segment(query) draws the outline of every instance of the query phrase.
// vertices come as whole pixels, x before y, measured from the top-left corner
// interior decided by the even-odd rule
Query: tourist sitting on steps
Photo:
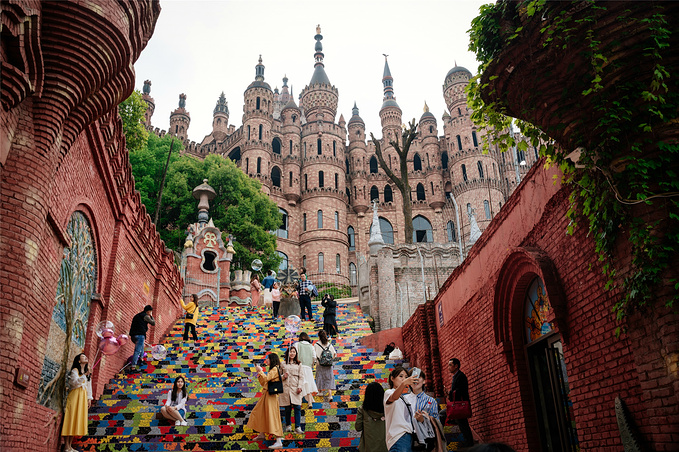
[[[174,422],[176,426],[187,426],[188,424],[185,418],[186,410],[185,405],[187,400],[188,400],[187,387],[184,377],[180,376],[175,379],[172,391],[168,391],[166,400],[160,412],[161,416],[166,419]]]

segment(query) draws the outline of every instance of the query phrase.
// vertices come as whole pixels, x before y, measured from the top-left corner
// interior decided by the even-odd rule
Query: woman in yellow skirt
[[[70,389],[67,400],[63,421],[63,425],[61,434],[64,438],[65,444],[65,452],[72,452],[76,451],[72,447],[72,441],[74,436],[85,436],[88,432],[87,428],[88,424],[88,409],[91,404],[92,397],[91,376],[88,366],[88,359],[86,355],[82,353],[74,358],[73,364],[70,372],[68,376],[68,382]]]
[[[263,395],[254,407],[247,424],[250,429],[261,433],[253,440],[260,441],[265,440],[265,433],[270,433],[276,437],[276,442],[268,448],[272,449],[282,448],[282,442],[283,432],[278,399],[278,394],[270,394],[268,390],[269,382],[281,381],[280,358],[276,353],[269,353],[263,364],[269,367],[268,374],[264,372],[262,367],[256,366],[258,374],[258,379],[263,389]]]

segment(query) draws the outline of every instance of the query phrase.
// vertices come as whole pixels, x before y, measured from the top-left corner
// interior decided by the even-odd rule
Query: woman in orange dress
[[[262,386],[262,396],[253,409],[247,424],[248,427],[260,433],[254,440],[261,441],[265,439],[265,433],[270,433],[276,437],[276,442],[268,448],[272,449],[277,449],[283,447],[282,443],[283,431],[278,400],[278,394],[270,394],[268,390],[269,382],[281,381],[282,372],[280,366],[280,357],[275,353],[269,353],[264,361],[264,365],[269,365],[268,374],[264,372],[262,367],[256,366],[259,381]]]
[[[260,294],[261,284],[259,280],[257,275],[253,275],[251,279],[251,304],[253,307],[257,307],[259,303],[260,298]]]

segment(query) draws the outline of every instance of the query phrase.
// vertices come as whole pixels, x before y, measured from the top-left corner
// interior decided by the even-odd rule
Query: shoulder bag
[[[446,403],[447,407],[446,414],[446,424],[450,425],[452,420],[471,418],[471,408],[469,400],[463,401],[453,401],[447,400]],[[453,393],[453,399],[455,399],[455,390]]]
[[[278,381],[269,381],[268,384],[268,392],[270,395],[274,395],[283,393],[283,383],[280,372],[280,369],[277,365],[276,368],[278,373],[279,379]]]

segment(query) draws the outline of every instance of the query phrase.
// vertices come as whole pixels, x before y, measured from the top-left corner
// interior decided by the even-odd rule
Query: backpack
[[[332,366],[333,362],[332,352],[329,350],[330,346],[329,344],[327,348],[323,348],[319,343],[319,345],[322,349],[322,351],[319,358],[319,364],[324,367],[328,367]]]

